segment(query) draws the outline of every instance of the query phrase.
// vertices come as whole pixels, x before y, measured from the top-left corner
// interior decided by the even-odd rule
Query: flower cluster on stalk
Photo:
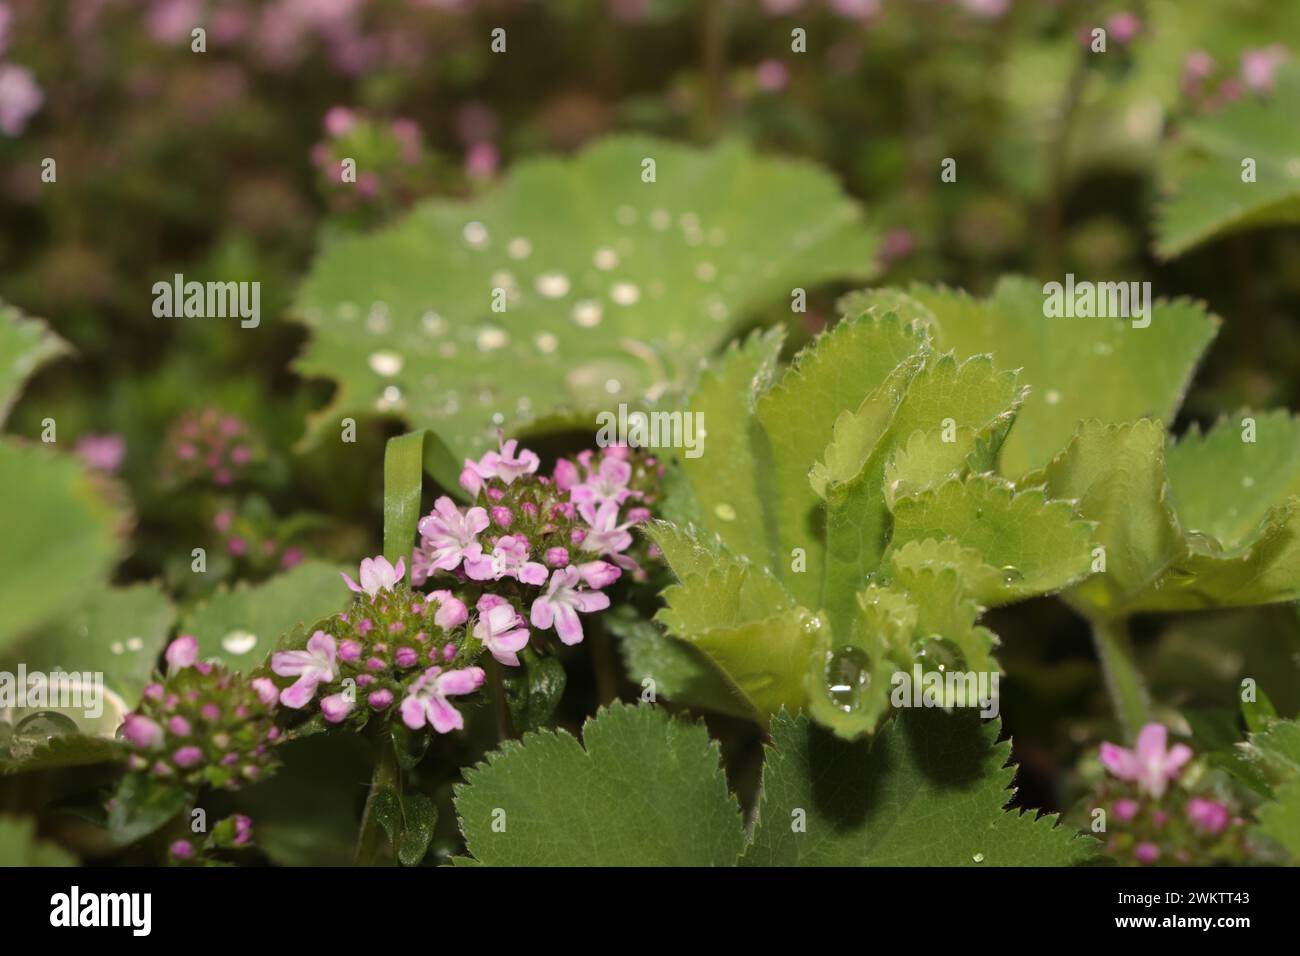
[[[275,762],[273,747],[283,732],[273,723],[277,690],[267,678],[248,679],[217,664],[198,660],[199,646],[194,636],[184,635],[174,640],[166,650],[167,673],[146,687],[139,707],[125,717],[118,735],[129,751],[128,768],[192,790],[204,786],[231,790],[258,780]]]
[[[1094,814],[1098,808],[1106,812],[1106,845],[1108,854],[1120,862],[1141,865],[1171,864],[1180,865],[1238,861],[1244,854],[1242,822],[1228,802],[1196,788],[1198,775],[1187,771],[1194,754],[1186,744],[1168,745],[1168,728],[1153,721],[1142,728],[1132,750],[1106,741],[1100,746],[1099,760],[1109,775],[1091,801]]]
[[[467,458],[459,481],[472,500],[463,506],[443,495],[418,525],[420,539],[411,556],[409,583],[404,557],[393,564],[381,556],[363,560],[358,580],[343,576],[356,597],[352,608],[316,626],[303,648],[276,652],[271,662],[281,706],[295,710],[317,707],[325,723],[361,725],[376,715],[397,715],[407,727],[445,733],[463,728],[464,719],[452,700],[478,691],[487,676],[478,663],[486,652],[502,667],[518,667],[523,649],[551,632],[564,645],[584,640],[583,617],[611,605],[606,589],[625,575],[644,579],[643,559],[631,528],[650,517],[663,467],[655,458],[618,446],[559,460],[551,476],[538,475],[539,457],[511,440],[476,460]]]

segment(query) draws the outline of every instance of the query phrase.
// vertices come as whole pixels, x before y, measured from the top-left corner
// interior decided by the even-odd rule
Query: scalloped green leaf
[[[1003,809],[1013,796],[1009,741],[996,742],[998,724],[982,724],[970,715],[955,717],[931,710],[903,712],[872,741],[849,743],[832,737],[805,718],[782,714],[772,721],[772,739],[763,773],[762,795],[752,841],[741,862],[760,866],[1062,866],[1086,863],[1097,857],[1097,842],[1056,825],[1056,819]]]
[[[1124,422],[1148,415],[1171,423],[1201,355],[1216,333],[1218,321],[1199,304],[1184,300],[1153,302],[1149,326],[1140,329],[1124,318],[1045,318],[1043,286],[1024,277],[1002,277],[989,299],[980,300],[946,287],[912,286],[906,313],[928,321],[938,346],[964,356],[992,352],[1001,368],[1021,368],[1020,381],[1031,388],[999,456],[1002,473],[1014,477],[1045,466],[1070,440],[1080,420],[1095,419],[1105,422]],[[840,307],[847,314],[901,310],[904,293],[897,290],[869,291],[846,296]]]
[[[593,413],[621,402],[657,399],[686,385],[700,359],[725,342],[754,310],[827,280],[871,274],[876,240],[862,225],[862,212],[828,175],[806,164],[762,157],[734,142],[705,151],[651,138],[620,136],[597,143],[571,159],[544,158],[519,164],[497,187],[470,204],[430,200],[388,229],[337,240],[320,254],[299,292],[296,311],[312,334],[296,369],[338,383],[333,402],[310,423],[314,437],[344,416],[371,413],[398,415],[418,427],[434,427],[457,456],[480,453],[493,443],[498,424],[508,433],[591,425]],[[642,181],[643,159],[655,160],[655,182]],[[504,290],[505,312],[493,311],[494,288]]]
[[[483,763],[465,771],[465,783],[456,788],[455,805],[468,850],[479,863],[498,866],[727,866],[735,864],[745,844],[740,811],[721,771],[718,745],[709,739],[703,724],[672,717],[657,707],[616,704],[602,709],[584,724],[582,742],[563,730],[526,734],[521,741],[507,741]]]
[[[21,310],[0,301],[0,424],[4,423],[26,381],[40,366],[71,351],[70,346],[39,320],[27,317]]]
[[[1050,494],[1080,499],[1080,513],[1098,523],[1098,539],[1106,550],[1106,571],[1081,584],[1070,597],[1094,616],[1111,617],[1142,611],[1190,610],[1282,602],[1300,598],[1300,455],[1296,453],[1297,423],[1285,412],[1251,417],[1244,413],[1202,436],[1195,431],[1167,449],[1164,429],[1150,420],[1117,427],[1085,422],[1075,440],[1043,473]],[[1255,443],[1242,442],[1242,416],[1256,419]]]
[[[298,625],[308,626],[345,608],[350,597],[337,566],[314,560],[305,562],[260,584],[239,583],[232,589],[222,588],[185,617],[181,630],[198,638],[201,658],[219,660],[236,669],[252,669],[274,648],[280,636]]]
[[[1209,240],[1252,229],[1300,223],[1300,153],[1294,133],[1296,118],[1300,113],[1300,69],[1280,69],[1272,93],[1264,97],[1249,95],[1213,113],[1194,118],[1181,127],[1162,165],[1164,196],[1157,206],[1155,250],[1161,258],[1172,259]],[[1254,181],[1243,181],[1243,162],[1254,160]]]
[[[929,491],[899,499],[894,506],[894,530],[891,547],[900,547],[912,541],[948,537],[980,554],[984,564],[1000,569],[1003,583],[1003,598],[999,603],[1060,590],[1090,572],[1092,529],[1088,523],[1077,518],[1068,502],[1049,499],[1040,488],[1017,492],[1004,481],[991,475],[975,475],[963,480],[952,479]]]
[[[0,445],[0,486],[6,490],[0,502],[0,525],[4,530],[5,545],[0,563],[0,652],[39,626],[76,608],[105,579],[121,553],[117,530],[126,523],[125,511],[115,503],[118,496],[107,479],[88,470],[78,458],[58,454],[48,447],[4,440]]]

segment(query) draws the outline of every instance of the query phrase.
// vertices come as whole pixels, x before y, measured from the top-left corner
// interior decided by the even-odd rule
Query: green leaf
[[[1203,438],[1196,430],[1168,449],[1163,429],[1149,420],[1117,427],[1085,422],[1069,448],[1042,474],[1050,494],[1079,499],[1081,514],[1098,523],[1098,539],[1106,549],[1106,571],[1079,585],[1070,598],[1093,616],[1112,617],[1143,611],[1188,610],[1282,602],[1300,598],[1300,455],[1295,452],[1300,426],[1285,412],[1254,416],[1243,412],[1234,420],[1224,422]],[[1241,441],[1243,417],[1256,421],[1255,443]]]
[[[55,844],[39,840],[36,835],[34,820],[0,815],[0,867],[68,867],[77,865],[77,859]]]
[[[1013,795],[1009,742],[996,743],[997,724],[984,725],[971,715],[957,717],[930,710],[903,712],[872,741],[848,743],[832,737],[803,718],[780,715],[774,719],[753,840],[742,861],[749,865],[910,866],[1028,866],[1072,865],[1089,861],[1096,853],[1096,843],[1055,825],[1055,818],[1003,810]]]
[[[15,732],[6,741],[0,736],[0,776],[22,773],[27,773],[114,762],[124,758],[124,753],[115,740],[104,737],[78,733],[70,733],[53,735],[39,734],[29,735]]]
[[[172,783],[159,780],[144,772],[133,772],[124,776],[109,805],[108,827],[111,838],[119,846],[129,845],[155,832],[174,818],[184,808],[187,798],[186,792]]]
[[[337,382],[334,400],[311,424],[312,437],[335,427],[343,416],[377,412],[397,415],[418,427],[435,427],[455,456],[478,455],[495,442],[496,423],[509,433],[591,425],[593,414],[614,402],[656,398],[685,385],[699,360],[724,343],[754,310],[788,297],[792,288],[871,272],[876,239],[861,226],[861,210],[843,195],[831,177],[805,164],[763,158],[734,142],[706,151],[643,137],[614,137],[565,160],[547,158],[521,163],[494,189],[469,205],[433,199],[388,229],[335,241],[320,254],[298,295],[296,311],[313,332],[297,370]],[[655,159],[655,182],[642,182],[642,160]],[[494,288],[506,290],[506,312],[493,312]]]
[[[30,672],[60,670],[103,674],[104,701],[103,712],[98,718],[68,712],[85,732],[112,738],[125,713],[135,704],[141,691],[151,678],[177,615],[167,595],[155,584],[138,584],[119,588],[105,587],[92,592],[84,605],[43,629],[41,633],[20,643],[10,654],[0,656],[0,661],[22,661]]]
[[[1295,780],[1278,789],[1273,800],[1261,806],[1257,812],[1258,822],[1258,831],[1280,844],[1290,855],[1294,861],[1300,861],[1300,780]]]
[[[632,607],[625,605],[611,609],[604,618],[606,627],[618,636],[628,676],[636,685],[644,687],[647,680],[653,681],[654,693],[680,706],[713,711],[742,718],[753,718],[753,706],[743,700],[739,691],[705,653],[688,642],[669,635],[654,622],[643,620]]]
[[[438,814],[433,802],[426,794],[406,794],[402,802],[403,821],[401,833],[396,842],[397,860],[404,866],[416,866],[424,859],[433,836]]]
[[[338,567],[321,561],[310,560],[259,584],[238,583],[233,589],[223,588],[186,616],[181,630],[198,638],[202,659],[217,659],[236,669],[250,669],[256,666],[276,644],[278,637],[300,624],[308,626],[345,608],[350,597]]]
[[[513,728],[518,732],[540,729],[550,723],[559,704],[566,685],[566,672],[562,663],[554,657],[539,655],[527,648],[520,653],[521,667],[508,669],[505,673],[506,696]]]
[[[126,523],[123,509],[113,503],[118,494],[107,480],[90,472],[77,458],[57,454],[44,447],[3,440],[0,444],[0,486],[6,490],[0,505],[0,525],[4,530],[5,545],[0,563],[0,652],[36,627],[75,608],[106,579],[120,552],[117,530]]]
[[[825,569],[825,507],[809,480],[809,472],[823,457],[842,413],[855,411],[903,363],[925,347],[924,336],[892,315],[881,318],[845,319],[797,356],[794,364],[757,402],[758,417],[771,447],[772,497],[778,538],[779,572],[798,601],[808,607],[820,607]],[[790,572],[788,561],[796,547],[806,554],[806,571]]]
[[[616,704],[601,710],[583,725],[583,744],[565,731],[545,731],[504,743],[486,762],[464,772],[466,783],[457,788],[455,802],[468,850],[478,862],[489,865],[558,866],[721,866],[735,864],[744,843],[739,807],[728,791],[720,766],[717,744],[710,741],[703,725],[674,718],[655,707]]]
[[[1116,424],[1146,416],[1172,422],[1200,356],[1217,331],[1218,321],[1198,304],[1185,300],[1153,302],[1149,327],[1134,327],[1131,320],[1116,318],[1047,318],[1044,313],[1045,296],[1042,285],[1021,277],[1003,277],[988,300],[976,300],[965,293],[941,287],[914,286],[905,293],[913,304],[904,305],[904,294],[895,289],[852,294],[840,306],[847,315],[895,310],[927,319],[939,347],[953,350],[960,357],[992,352],[1001,368],[1021,368],[1019,380],[1031,388],[1000,455],[1001,472],[1013,478],[1046,465],[1070,440],[1079,422],[1088,418]]]
[[[1300,115],[1300,71],[1291,68],[1278,71],[1274,92],[1265,97],[1248,95],[1216,112],[1194,118],[1181,127],[1163,165],[1165,198],[1157,206],[1155,251],[1161,258],[1171,259],[1204,242],[1230,234],[1263,227],[1300,223],[1300,156],[1294,137],[1295,116]],[[1255,182],[1243,182],[1243,160],[1255,160]]]
[[[409,569],[420,518],[424,471],[428,471],[456,496],[462,495],[457,479],[460,467],[440,439],[431,431],[423,429],[389,439],[386,446],[384,464],[384,555],[394,566],[399,559],[404,559]]]
[[[1064,501],[1050,499],[1038,488],[1018,492],[1001,480],[989,475],[976,475],[963,480],[949,480],[935,489],[899,499],[894,506],[894,534],[890,547],[901,547],[909,542],[948,537],[979,554],[984,564],[1001,570],[1002,587],[996,603],[1058,591],[1090,572],[1092,530],[1088,524],[1077,519],[1071,506]]]
[[[4,423],[27,379],[41,366],[59,356],[68,354],[71,350],[68,344],[48,329],[42,321],[26,317],[19,309],[0,301],[0,424]]]

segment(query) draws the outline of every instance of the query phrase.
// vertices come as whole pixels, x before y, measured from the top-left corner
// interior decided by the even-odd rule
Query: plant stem
[[[496,722],[498,741],[504,741],[514,737],[510,715],[503,675],[501,667],[495,659],[489,658],[487,662],[488,677]]]
[[[387,789],[394,789],[400,793],[400,773],[392,740],[384,733],[376,738],[376,760],[369,792],[364,809],[355,854],[355,863],[358,867],[379,865],[387,836],[375,813],[375,806],[378,794]]]
[[[1117,715],[1130,741],[1135,738],[1138,730],[1150,720],[1150,701],[1144,682],[1134,660],[1126,618],[1092,620],[1093,638],[1107,688]]]

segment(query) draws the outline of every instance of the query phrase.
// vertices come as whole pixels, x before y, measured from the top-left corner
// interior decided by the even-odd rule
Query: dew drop
[[[1254,476],[1243,476],[1241,484],[1243,488],[1250,488],[1254,486],[1255,482]]]
[[[78,728],[75,722],[66,715],[53,711],[42,711],[29,715],[17,724],[14,729],[15,735],[49,738],[78,732]]]
[[[972,861],[976,863],[982,863],[985,858],[984,854],[981,852],[976,852],[972,857]]]
[[[423,327],[428,334],[437,335],[443,333],[447,327],[445,321],[436,311],[426,311],[423,315],[421,321]]]
[[[446,358],[453,358],[457,356],[459,350],[455,343],[448,341],[444,341],[438,345],[438,352],[441,357]]]
[[[570,291],[570,281],[565,274],[558,272],[548,272],[538,275],[535,281],[535,287],[539,294],[545,298],[554,299],[562,297]]]
[[[715,515],[720,519],[726,521],[734,521],[737,517],[735,509],[729,503],[720,503],[715,506],[714,511]]]
[[[368,359],[368,365],[375,373],[387,377],[391,377],[398,374],[403,369],[404,361],[402,354],[387,350],[373,352]]]
[[[532,251],[532,244],[526,237],[516,237],[507,243],[507,253],[512,259],[521,260],[527,259]]]
[[[115,641],[110,644],[110,651],[115,655],[120,655],[124,653],[125,649],[124,644],[120,641]]]
[[[606,393],[613,395],[618,393],[622,387],[621,383],[616,379],[611,379],[606,380],[605,387]]]
[[[699,280],[705,282],[709,282],[716,278],[717,270],[713,264],[708,262],[703,262],[698,265],[696,269],[696,275]]]
[[[603,311],[599,303],[592,300],[581,300],[574,305],[573,312],[573,319],[580,326],[587,328],[595,327],[602,321]]]
[[[404,405],[401,391],[396,385],[389,385],[383,391],[380,396],[376,401],[376,409],[382,412],[400,410]]]
[[[1022,571],[1014,566],[1008,565],[1001,568],[1000,572],[1003,583],[1008,586],[1016,584],[1024,580],[1024,575]]]
[[[134,652],[137,652],[143,649],[143,640],[137,636],[133,636],[127,640],[126,645],[127,650]]]
[[[1061,400],[1061,395],[1059,391],[1053,389],[1046,392],[1044,398],[1048,405],[1057,405]]]
[[[826,691],[833,705],[845,713],[853,713],[862,706],[864,694],[870,683],[870,663],[866,654],[858,648],[846,646],[827,653],[825,667]]]
[[[495,327],[489,326],[481,329],[476,336],[476,346],[480,352],[489,352],[506,346],[509,342],[509,335],[505,330]]]
[[[221,640],[221,645],[224,650],[233,655],[240,655],[248,653],[256,646],[258,639],[256,635],[244,630],[235,630],[226,634]]]
[[[672,218],[670,213],[666,210],[662,209],[656,209],[650,213],[649,222],[652,229],[662,232],[667,230],[671,225]]]
[[[635,224],[637,217],[636,209],[629,205],[624,205],[617,208],[615,216],[618,223],[625,226],[629,226]]]
[[[481,221],[470,221],[464,227],[462,233],[465,242],[473,248],[480,249],[485,247],[490,239],[487,227]]]
[[[619,263],[619,255],[611,248],[607,247],[603,247],[596,250],[593,255],[593,263],[597,269],[604,271],[609,271],[617,267]]]
[[[534,343],[537,349],[542,352],[548,354],[555,352],[559,344],[558,339],[554,334],[547,332],[541,332],[536,335],[534,339]]]
[[[636,284],[629,282],[618,282],[611,287],[610,296],[613,302],[622,306],[631,306],[640,300],[640,289]]]
[[[492,424],[500,426],[506,421],[504,415],[500,412],[494,412],[491,417]]]

